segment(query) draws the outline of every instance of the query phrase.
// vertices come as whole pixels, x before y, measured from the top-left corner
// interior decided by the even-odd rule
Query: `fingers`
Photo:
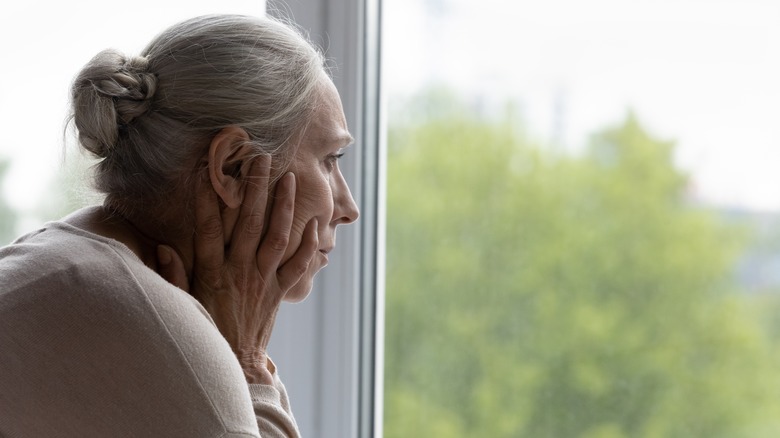
[[[258,251],[258,268],[265,276],[276,275],[278,284],[281,290],[285,291],[295,285],[306,272],[319,246],[318,235],[318,223],[315,217],[306,226],[303,232],[299,246],[289,260],[285,261],[282,260],[289,244],[293,221],[296,187],[295,175],[288,173],[282,177],[277,187],[268,230]]]
[[[257,256],[258,268],[264,276],[273,275],[281,262],[289,242],[294,212],[295,184],[294,174],[287,172],[280,180],[277,186],[269,223],[268,230],[258,251]]]
[[[247,179],[247,186],[235,230],[231,239],[231,245],[230,258],[233,263],[239,263],[254,260],[264,227],[264,216],[268,199],[268,184],[270,176],[271,156],[261,156],[251,164]]]
[[[185,291],[189,291],[189,284],[185,268],[183,262],[177,253],[170,247],[166,245],[159,245],[157,248],[157,255],[158,259],[157,270],[158,274],[171,284]]]
[[[307,225],[303,233],[300,245],[294,254],[277,272],[277,280],[282,290],[287,290],[296,284],[307,271],[310,264],[319,247],[318,234],[318,221],[314,217]]]
[[[207,178],[203,177],[198,182],[195,205],[195,230],[196,236],[194,240],[195,258],[195,270],[198,274],[198,278],[206,284],[213,287],[219,284],[224,257],[224,241],[222,224],[217,196]]]

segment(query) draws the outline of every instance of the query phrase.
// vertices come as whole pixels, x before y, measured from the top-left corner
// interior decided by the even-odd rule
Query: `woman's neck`
[[[64,218],[65,222],[78,228],[121,242],[137,255],[144,264],[156,271],[158,263],[157,249],[160,244],[164,244],[173,248],[182,260],[189,276],[192,264],[192,250],[191,241],[176,242],[164,240],[153,232],[154,228],[140,220],[127,217],[117,210],[105,205],[83,208]]]

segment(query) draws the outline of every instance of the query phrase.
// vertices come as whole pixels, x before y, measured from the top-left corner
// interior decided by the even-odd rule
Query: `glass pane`
[[[773,1],[660,1],[572,0],[540,1],[395,0],[384,4],[384,74],[388,103],[387,258],[384,437],[768,437],[780,430],[780,261],[780,126],[777,107],[780,97],[780,3]]]
[[[89,192],[89,187],[83,179],[89,160],[78,152],[73,136],[64,132],[71,81],[84,65],[101,50],[114,48],[128,55],[137,54],[158,32],[179,21],[199,15],[218,12],[260,15],[265,9],[265,0],[194,0],[184,3],[153,0],[138,0],[125,7],[99,0],[81,0],[77,2],[46,0],[42,1],[11,1],[0,4],[0,53],[4,54],[0,74],[0,149],[0,247],[19,234],[29,232],[44,221],[60,217],[78,207],[95,202],[98,198]]]

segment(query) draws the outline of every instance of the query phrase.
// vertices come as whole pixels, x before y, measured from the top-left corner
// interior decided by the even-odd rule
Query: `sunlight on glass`
[[[525,1],[405,0],[384,3],[384,76],[389,105],[388,130],[387,320],[385,353],[384,436],[488,437],[771,437],[780,429],[780,377],[777,373],[780,334],[780,126],[776,120],[780,86],[780,5],[776,2]]]

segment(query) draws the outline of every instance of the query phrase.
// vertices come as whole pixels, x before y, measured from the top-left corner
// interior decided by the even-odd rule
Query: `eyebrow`
[[[346,134],[337,135],[339,136],[332,141],[336,143],[343,145],[342,147],[347,147],[353,144],[355,141],[354,137],[350,134],[348,133],[344,133]]]

